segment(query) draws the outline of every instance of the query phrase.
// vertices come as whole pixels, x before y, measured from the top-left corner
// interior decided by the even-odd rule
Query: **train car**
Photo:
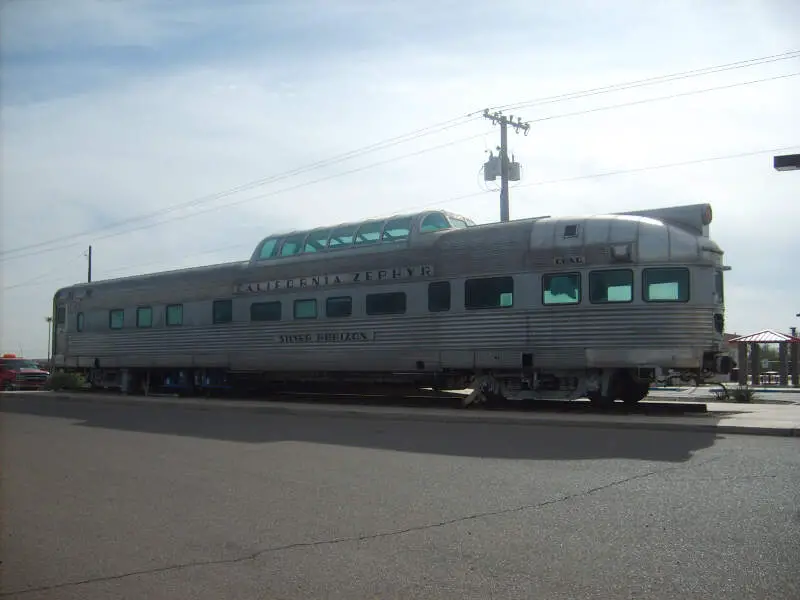
[[[724,306],[722,249],[708,237],[712,214],[710,205],[704,204],[623,213],[569,217],[544,217],[480,225],[447,211],[431,211],[268,236],[258,243],[249,260],[75,285],[59,290],[54,297],[53,361],[58,369],[84,371],[92,385],[134,390],[160,388],[193,393],[204,389],[314,381],[384,383],[441,389],[475,388],[474,397],[569,399],[587,397],[601,404],[620,399],[633,404],[646,397],[650,383],[671,373],[700,380],[730,371],[730,359],[723,353]]]

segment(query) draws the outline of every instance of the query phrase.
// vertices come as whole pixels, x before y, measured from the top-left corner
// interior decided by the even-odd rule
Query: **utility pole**
[[[88,282],[91,283],[92,279],[92,246],[90,245],[88,249]]]
[[[510,218],[508,181],[519,181],[519,164],[515,162],[509,162],[507,145],[508,125],[512,126],[517,134],[522,130],[527,136],[531,125],[519,118],[515,123],[513,115],[507,117],[500,112],[491,113],[486,108],[483,114],[485,118],[489,119],[495,124],[499,124],[501,137],[499,151],[501,185],[500,196],[500,222],[507,222]],[[486,180],[494,180],[496,175],[488,171],[484,173]],[[492,162],[491,158],[488,165]]]
[[[52,316],[47,316],[45,319],[48,325],[48,332],[47,353],[47,357],[48,369],[50,364],[51,354],[51,341],[52,323],[53,319]]]

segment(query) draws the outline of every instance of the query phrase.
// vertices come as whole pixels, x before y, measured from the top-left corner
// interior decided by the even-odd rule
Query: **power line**
[[[673,168],[760,155],[795,150],[799,145],[788,146],[736,153],[668,163],[664,163],[635,168],[621,169],[555,179],[537,181],[519,185],[514,187],[528,187],[552,185],[584,180]],[[495,192],[495,190],[483,190],[460,195],[441,201],[403,207],[393,210],[397,213],[422,210],[436,206],[441,206]],[[32,280],[3,288],[3,291],[45,283],[41,280],[58,270],[64,269],[60,267],[38,276]],[[252,243],[243,243],[216,248],[200,252],[197,256],[246,247],[253,247]],[[165,264],[160,261],[150,261],[113,270],[110,274],[119,273],[129,269],[140,268],[155,264]],[[380,214],[368,218],[379,218],[386,215]],[[81,254],[80,259],[85,255]]]
[[[548,180],[542,180],[518,185],[514,188],[552,185],[590,179],[637,173],[692,165],[725,160],[786,151],[790,151],[800,146],[795,145],[776,148],[764,149],[753,151],[722,155],[669,163],[665,163],[635,168],[621,169]],[[488,193],[493,193],[497,190],[483,190],[455,196],[439,202],[431,202],[399,208],[394,212],[410,212],[427,209],[433,206],[443,206],[459,201],[484,195]],[[378,218],[378,214],[369,218]]]
[[[474,120],[481,111],[475,112],[426,127],[321,161],[279,174],[240,185],[222,192],[212,194],[146,214],[121,220],[98,229],[62,236],[46,241],[15,248],[0,253],[0,260],[5,261],[49,252],[76,245],[76,243],[47,248],[57,242],[84,237],[105,229],[114,229],[136,222],[156,218],[175,211],[215,200],[325,166],[338,163],[358,156],[462,125]],[[791,58],[800,57],[800,50],[785,53],[701,69],[622,84],[545,98],[509,106],[530,106],[560,101],[662,82],[684,76],[697,76],[725,70],[748,67]],[[794,76],[800,73],[785,75],[670,95],[540,118],[530,122],[538,122],[663,100]],[[404,155],[341,173],[307,182],[269,194],[256,196],[245,200],[225,204],[184,217],[185,218],[270,196],[320,182],[332,178],[346,175],[453,144],[448,143],[431,149]],[[176,219],[164,220],[97,238],[104,239],[168,223]],[[43,247],[40,251],[14,256],[7,255]],[[457,141],[465,141],[480,136],[471,136]]]
[[[78,258],[82,259],[86,259],[86,252],[82,252],[81,254],[74,258],[68,263],[57,268],[52,269],[29,280],[2,288],[2,291],[23,287],[38,286],[48,282],[44,280],[56,272],[62,271],[68,266],[74,263]],[[103,281],[116,277],[130,269],[138,269],[149,266],[169,264],[160,259],[155,261],[149,261],[145,263],[131,264],[103,273],[104,277]],[[251,248],[255,245],[251,242],[222,246],[199,252],[192,254],[195,257],[222,252],[228,250],[244,248]]]
[[[279,195],[291,191],[393,162],[402,159],[416,156],[484,136],[487,131],[441,144],[345,171],[336,173],[269,192],[217,205],[186,215],[179,215],[152,223],[147,223],[131,228],[94,237],[92,241],[107,239],[145,229],[157,227],[179,219],[185,220],[222,209]],[[771,77],[673,94],[566,113],[557,114],[530,120],[531,123],[541,122],[649,103],[739,87],[797,76],[800,72],[796,72]],[[37,255],[75,246],[80,242],[74,242],[47,248],[47,247],[14,256],[1,257],[0,261],[4,262]],[[86,234],[80,234],[73,237],[79,238]]]
[[[419,129],[404,135],[398,136],[357,149],[284,172],[255,180],[218,192],[202,196],[186,202],[173,205],[159,210],[128,218],[106,225],[100,229],[115,229],[129,224],[154,218],[179,210],[206,203],[310,171],[336,164],[372,152],[384,149],[463,125],[478,118],[471,114],[449,120]],[[6,255],[53,244],[65,240],[91,235],[99,229],[95,229],[62,236],[43,242],[39,242],[0,252],[0,256],[5,257]]]
[[[760,83],[794,77],[800,75],[800,71],[791,73],[759,79],[712,87],[649,98],[587,109],[566,113],[562,113],[528,120],[529,123],[533,123],[587,114],[597,112],[667,100],[701,94],[716,91],[735,88]]]
[[[49,277],[54,273],[61,271],[75,262],[79,259],[83,259],[85,255],[82,253],[79,255],[74,257],[65,264],[59,266],[28,280],[8,286],[3,287],[1,291],[6,291],[22,287],[26,287],[31,285],[35,285],[39,282]]]
[[[522,102],[491,107],[490,110],[498,110],[505,111],[541,105],[568,100],[640,87],[665,83],[733,70],[752,67],[795,58],[800,58],[800,50],[793,50],[778,54],[692,70],[611,85],[575,92],[530,100]]]
[[[47,241],[31,244],[0,252],[0,257],[76,238],[90,235],[104,229],[115,229],[128,224],[159,217],[171,212],[209,202],[271,183],[302,173],[348,160],[367,153],[390,147],[465,124],[477,118],[481,111],[475,111],[466,115],[424,127],[403,135],[397,136],[285,172],[256,180],[219,192],[207,195],[153,212],[121,220],[98,229],[58,237]],[[800,49],[777,54],[661,76],[542,98],[521,103],[501,106],[495,108],[508,109],[545,104],[660,83],[678,79],[693,77],[730,70],[750,67],[793,58],[800,57]]]
[[[393,162],[400,159],[416,156],[451,146],[486,135],[487,131],[450,141],[439,145],[422,149],[414,152],[344,171],[325,176],[309,181],[299,183],[292,186],[214,206],[186,215],[179,215],[153,223],[147,223],[123,231],[113,232],[93,237],[93,242],[163,225],[178,219],[188,219],[221,209],[275,196],[321,182],[348,175]],[[37,250],[23,254],[3,258],[2,262],[33,256],[77,245],[82,242],[77,241],[67,244]]]

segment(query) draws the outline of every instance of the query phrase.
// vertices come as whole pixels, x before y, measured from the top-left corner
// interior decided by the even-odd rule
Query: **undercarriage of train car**
[[[719,353],[707,352],[700,369],[623,368],[543,370],[533,368],[528,354],[523,354],[521,370],[483,371],[457,370],[432,372],[419,365],[418,371],[381,373],[371,372],[263,372],[199,368],[169,369],[122,368],[114,369],[91,368],[85,373],[87,381],[93,389],[109,389],[131,394],[153,394],[160,393],[194,396],[237,394],[261,394],[267,397],[270,393],[288,390],[301,391],[364,393],[415,393],[422,389],[438,391],[469,390],[464,402],[465,406],[529,400],[568,401],[585,398],[600,406],[618,401],[633,405],[647,396],[652,385],[686,385],[692,382],[699,385],[720,374],[729,374],[732,366],[730,358]]]
[[[716,352],[705,352],[701,369],[663,369],[654,367],[640,368],[612,368],[545,372],[524,367],[521,375],[506,373],[482,373],[475,376],[470,386],[472,390],[465,403],[489,403],[508,400],[555,400],[568,401],[586,397],[595,404],[602,406],[619,400],[627,404],[635,404],[644,399],[653,385],[675,386],[691,384],[700,385],[710,381],[718,375],[730,374],[733,365],[729,356]]]

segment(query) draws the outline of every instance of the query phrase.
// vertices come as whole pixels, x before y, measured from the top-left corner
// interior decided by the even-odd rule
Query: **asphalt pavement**
[[[115,598],[272,599],[463,599],[704,598],[786,600],[800,597],[800,440],[700,432],[381,420],[340,416],[272,414],[161,406],[58,402],[32,397],[27,402],[0,402],[2,424],[3,524],[0,596],[35,600]]]

